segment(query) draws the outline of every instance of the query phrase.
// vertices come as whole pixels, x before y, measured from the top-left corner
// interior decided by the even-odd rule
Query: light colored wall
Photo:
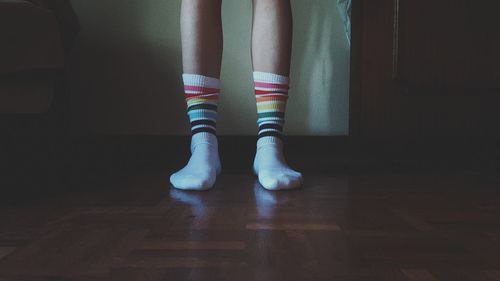
[[[70,89],[72,97],[72,126],[74,134],[150,134],[187,135],[189,131],[182,91],[179,22],[180,0],[71,0],[82,24],[82,30],[68,64],[70,72]],[[348,128],[349,49],[334,0],[292,0],[294,19],[294,38],[290,97],[287,109],[285,132],[291,135],[347,135]],[[222,77],[223,87],[219,107],[218,132],[223,135],[251,135],[256,133],[256,108],[252,88],[250,55],[251,1],[223,0],[224,50]]]

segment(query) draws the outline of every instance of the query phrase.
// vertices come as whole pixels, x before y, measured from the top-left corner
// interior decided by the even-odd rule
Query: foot
[[[301,173],[293,170],[287,165],[283,155],[282,149],[283,145],[281,139],[274,137],[263,137],[258,140],[257,145],[257,150],[254,162],[254,171],[258,178],[261,185],[268,190],[277,190],[292,189],[300,187],[302,183],[302,177]]]
[[[176,188],[186,190],[206,190],[212,188],[216,180],[216,177],[220,174],[221,168],[220,160],[218,152],[218,143],[215,135],[208,133],[198,133],[193,136],[191,142],[191,157],[186,166],[177,172],[171,175],[170,180],[171,184]]]

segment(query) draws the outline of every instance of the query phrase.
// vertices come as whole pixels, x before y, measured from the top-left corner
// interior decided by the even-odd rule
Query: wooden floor
[[[0,281],[89,280],[287,280],[345,280],[438,281],[451,280],[492,281],[500,278],[500,177],[475,171],[419,172],[396,172],[333,174],[306,174],[304,188],[297,191],[271,192],[264,190],[250,174],[223,174],[213,191],[196,193],[171,189],[168,183],[168,171],[141,171],[93,176],[63,191],[32,197],[1,198],[0,217]]]

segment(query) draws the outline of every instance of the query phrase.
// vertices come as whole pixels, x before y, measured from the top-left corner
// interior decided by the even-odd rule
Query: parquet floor
[[[0,281],[133,280],[262,280],[284,281],[331,280],[443,281],[447,280],[500,281],[500,180],[495,176],[486,176],[476,171],[441,173],[432,172],[319,175],[307,175],[303,190],[283,192],[269,192],[258,186],[253,176],[244,174],[223,175],[212,191],[199,193],[178,191],[169,188],[167,172],[126,173],[97,177],[58,193],[24,200],[3,198],[0,210]]]

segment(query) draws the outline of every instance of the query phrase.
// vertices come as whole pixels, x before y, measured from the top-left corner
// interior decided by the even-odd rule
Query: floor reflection
[[[174,201],[189,206],[193,215],[199,217],[206,215],[208,210],[206,200],[204,200],[204,196],[206,192],[192,191],[187,191],[171,188],[170,191],[170,198]]]
[[[275,214],[278,207],[282,207],[288,205],[293,201],[293,195],[297,193],[293,190],[277,191],[271,191],[263,188],[256,178],[253,188],[254,194],[255,206],[258,217],[272,218]]]

